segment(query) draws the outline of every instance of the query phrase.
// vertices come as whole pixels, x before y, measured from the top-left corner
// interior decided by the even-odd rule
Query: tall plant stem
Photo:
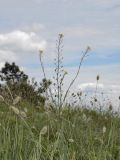
[[[83,64],[84,59],[87,55],[88,51],[89,53],[90,47],[87,47],[86,51],[84,52],[81,58],[78,69],[75,76],[71,82],[66,92],[65,91],[65,96],[64,96],[62,105],[62,107],[64,103],[70,90],[70,89],[74,83],[78,76],[80,72],[82,64]]]
[[[40,62],[43,74],[45,80],[46,79],[47,81],[47,79],[44,67],[42,60],[42,55],[43,51],[40,51]],[[52,100],[53,104],[54,102],[54,101],[51,90],[49,87],[50,96]],[[46,99],[48,97],[48,93],[46,89],[45,93],[46,91]]]

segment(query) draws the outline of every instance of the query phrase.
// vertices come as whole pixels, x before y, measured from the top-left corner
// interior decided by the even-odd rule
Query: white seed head
[[[27,113],[28,111],[28,109],[26,108],[24,108],[24,112]]]
[[[41,135],[45,135],[47,132],[48,128],[49,127],[45,126],[41,129],[40,133]]]
[[[19,109],[15,108],[17,107],[11,106],[10,105],[10,109],[16,114],[19,115],[20,113]]]
[[[21,97],[18,96],[14,99],[13,104],[14,105],[18,104],[21,100]]]
[[[87,121],[87,117],[86,114],[83,113],[82,119],[85,121]]]
[[[106,127],[104,125],[103,130],[103,134],[106,133]]]
[[[26,118],[27,116],[25,112],[21,111],[20,114],[23,118]]]
[[[74,140],[72,139],[67,140],[71,143],[74,143]]]
[[[4,99],[2,95],[0,95],[0,102],[4,102]]]

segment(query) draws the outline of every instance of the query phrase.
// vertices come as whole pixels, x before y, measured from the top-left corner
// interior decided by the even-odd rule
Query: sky
[[[104,91],[117,99],[120,94],[120,19],[120,0],[3,0],[5,1],[0,0],[0,68],[4,65],[5,61],[11,62],[15,62],[28,74],[32,77],[34,77],[38,80],[42,79],[42,72],[40,67],[39,58],[39,53],[38,55],[40,49],[44,50],[44,54],[43,57],[45,65],[46,71],[48,77],[52,77],[53,69],[53,60],[56,54],[55,49],[55,44],[59,33],[64,33],[64,50],[63,52],[65,69],[68,70],[68,76],[66,79],[67,85],[73,77],[79,63],[80,58],[82,53],[88,45],[92,49],[84,63],[79,77],[74,85],[77,90],[79,88],[85,90],[94,88],[96,84],[96,77],[99,73],[100,77],[100,90],[103,89]]]

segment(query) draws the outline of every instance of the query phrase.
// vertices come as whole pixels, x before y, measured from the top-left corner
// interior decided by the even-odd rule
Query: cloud
[[[34,32],[30,32],[18,30],[13,30],[13,31],[6,33],[1,33],[0,36],[0,63],[2,63],[2,64],[7,61],[9,62],[13,62],[13,61],[21,64],[26,62],[26,64],[31,63],[35,59],[33,55],[35,55],[32,53],[38,53],[39,50],[42,49],[44,50],[46,47],[47,42],[42,38],[39,36]],[[29,57],[29,62],[28,60]]]
[[[96,91],[96,87],[97,87],[97,91],[98,93],[105,92],[105,94],[113,94],[111,93],[118,94],[119,96],[120,92],[120,86],[118,85],[112,85],[114,84],[109,85],[105,84],[107,85],[103,84],[99,83],[101,84],[94,83],[83,83],[79,85],[78,84],[78,88],[82,90],[83,91],[91,93],[94,93]]]
[[[35,51],[40,49],[44,49],[46,46],[46,41],[44,40],[40,40],[40,38],[33,32],[28,33],[23,31],[17,30],[11,32],[10,33],[0,34],[0,46],[1,48],[6,50],[7,49],[14,51]]]
[[[9,58],[9,61],[16,61],[17,59],[17,57],[15,53],[11,51],[7,50],[0,50],[0,62],[3,62],[8,61]]]

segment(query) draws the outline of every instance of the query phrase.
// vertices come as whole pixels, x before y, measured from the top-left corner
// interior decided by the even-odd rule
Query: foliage
[[[32,81],[28,80],[29,77],[24,72],[19,69],[19,65],[18,67],[15,63],[10,64],[7,62],[6,62],[4,67],[1,69],[0,74],[1,81],[5,82],[5,84],[0,86],[1,95],[3,95],[7,100],[11,100],[10,99],[12,93],[12,97],[14,98],[18,96],[19,96],[24,100],[26,100],[32,104],[36,105],[45,104],[45,96],[44,94],[45,92],[51,84],[51,81],[46,79],[43,79],[41,83],[39,85],[33,78]]]
[[[6,81],[8,83],[13,83],[11,84],[17,83],[23,81],[27,81],[28,77],[23,71],[20,71],[19,66],[17,66],[14,62],[11,64],[7,62],[6,62],[4,67],[1,69],[0,74],[0,80],[2,81]]]

